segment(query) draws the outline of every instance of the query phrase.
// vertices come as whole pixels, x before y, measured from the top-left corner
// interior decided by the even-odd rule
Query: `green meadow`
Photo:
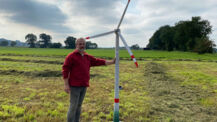
[[[120,85],[122,88],[120,91],[120,120],[126,122],[196,122],[213,122],[217,121],[217,54],[206,54],[200,55],[196,53],[184,52],[147,51],[139,50],[133,50],[134,55],[138,60],[139,68],[137,68],[131,59],[126,50],[120,50]],[[71,49],[40,49],[0,47],[0,122],[65,122],[69,104],[69,95],[64,92],[64,83],[61,76],[61,69],[66,55],[74,50]],[[81,122],[105,122],[113,120],[114,88],[114,82],[115,65],[110,66],[92,67],[91,74],[90,86],[87,91],[82,107]],[[98,49],[94,50],[87,50],[86,52],[94,56],[109,60],[115,57],[115,53],[114,49]]]
[[[205,54],[201,55],[196,53],[186,52],[181,52],[175,51],[171,52],[163,51],[152,51],[136,50],[131,51],[134,53],[135,57],[139,60],[154,60],[152,59],[161,60],[198,60],[213,61],[217,61],[217,53],[213,54]],[[24,48],[4,47],[0,47],[0,55],[5,56],[18,56],[21,58],[23,58],[19,56],[37,57],[60,58],[64,57],[63,58],[69,53],[73,51],[72,49],[53,49],[33,48]],[[89,49],[91,50],[86,50],[86,52],[96,57],[100,57],[104,58],[109,59],[113,58],[115,55],[115,49]],[[130,59],[128,52],[124,49],[121,49],[120,52],[120,58],[126,59]]]

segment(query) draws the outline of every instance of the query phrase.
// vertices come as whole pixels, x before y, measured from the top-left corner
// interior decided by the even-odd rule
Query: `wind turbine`
[[[107,35],[114,33],[115,33],[116,37],[116,41],[115,54],[116,59],[115,66],[115,90],[114,107],[114,114],[113,121],[115,122],[119,122],[119,36],[122,41],[125,47],[130,55],[136,66],[137,68],[138,66],[138,64],[132,52],[126,42],[126,41],[122,35],[120,31],[120,26],[122,22],[127,9],[130,2],[130,0],[128,0],[128,2],[125,8],[118,25],[117,28],[112,31],[107,32],[91,36],[84,38],[86,39],[90,39],[99,37]]]

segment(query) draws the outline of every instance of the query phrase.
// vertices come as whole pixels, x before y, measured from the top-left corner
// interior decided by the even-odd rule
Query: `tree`
[[[208,20],[203,20],[202,21],[200,17],[192,17],[192,19],[187,21],[180,21],[176,23],[174,27],[170,27],[169,25],[163,26],[158,29],[149,40],[149,42],[147,46],[147,48],[158,50],[166,50],[170,51],[174,50],[185,51],[207,52],[211,53],[213,49],[214,45],[214,43],[210,40],[209,39],[209,34],[211,34],[212,28]]]
[[[8,44],[8,41],[1,41],[0,44],[0,46],[8,46],[9,42]]]
[[[208,20],[201,20],[201,18],[199,17],[192,17],[192,20],[190,21],[182,21],[178,22],[175,26],[176,33],[174,39],[176,43],[177,49],[177,50],[188,51],[193,51],[195,47],[198,43],[196,41],[197,38],[209,38],[209,34],[211,33],[212,27],[209,22]]]
[[[27,43],[30,47],[31,48],[35,48],[35,44],[37,40],[37,37],[33,34],[27,34],[25,37]]]
[[[95,43],[90,42],[92,41],[87,41],[86,44],[86,49],[95,49],[99,46]]]
[[[174,44],[173,45],[174,41],[173,43],[174,32],[174,28],[170,27],[169,25],[165,25],[165,26],[160,27],[149,40],[149,45],[148,43],[147,48],[159,50],[170,50],[174,49],[172,47]]]
[[[140,49],[139,45],[137,44],[133,45],[129,48],[136,50]]]
[[[195,48],[194,47],[194,51],[200,54],[207,53],[212,53],[215,51],[213,50],[216,45],[215,45],[213,41],[211,41],[207,38],[197,38],[196,41],[197,44]]]
[[[90,43],[89,47],[87,48],[91,49],[95,49],[99,46],[95,43]]]
[[[11,41],[10,45],[13,47],[17,44],[16,41]]]
[[[168,26],[164,26],[161,31],[160,38],[162,41],[163,44],[165,44],[161,46],[165,46],[161,48],[161,49],[169,51],[172,51],[174,48],[174,41],[173,41],[175,30],[174,32],[174,28],[167,25]]]
[[[160,31],[158,29],[149,40],[149,45],[148,43],[147,48],[159,50],[161,45],[160,35]]]
[[[60,43],[52,43],[50,46],[50,48],[61,48],[62,46],[62,44]]]
[[[52,43],[51,42],[52,37],[51,36],[44,33],[41,33],[43,34],[39,34],[41,35],[39,36],[41,40],[39,42],[41,43],[39,43],[41,48],[45,48],[50,47],[48,46]]]
[[[75,49],[75,44],[76,38],[72,37],[73,36],[68,36],[64,42],[66,46],[66,48]]]
[[[92,43],[92,49],[97,49],[98,47],[99,46],[95,43]]]
[[[86,44],[86,49],[90,49],[91,41],[87,41]]]
[[[187,45],[187,43],[189,39],[189,34],[191,33],[190,30],[190,26],[188,21],[181,21],[177,23],[174,28],[175,28],[175,32],[173,40],[174,41],[176,50],[185,51],[187,51],[188,50]]]

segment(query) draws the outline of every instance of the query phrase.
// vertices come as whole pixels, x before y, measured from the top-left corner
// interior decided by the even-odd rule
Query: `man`
[[[70,105],[67,116],[67,121],[70,122],[79,122],[80,115],[81,111],[81,107],[86,91],[86,90],[89,85],[90,73],[90,67],[94,66],[107,65],[113,64],[115,63],[115,59],[111,60],[113,61],[108,61],[103,59],[99,59],[92,56],[84,52],[85,46],[85,39],[81,38],[80,38],[76,40],[76,49],[66,57],[65,61],[62,67],[62,73],[64,81],[65,87],[65,92],[70,93]]]

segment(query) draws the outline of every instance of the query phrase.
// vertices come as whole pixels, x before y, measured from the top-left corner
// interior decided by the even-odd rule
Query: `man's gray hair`
[[[75,43],[76,45],[79,40],[84,40],[85,44],[86,42],[87,41],[83,38],[81,37],[75,40],[77,41]]]

